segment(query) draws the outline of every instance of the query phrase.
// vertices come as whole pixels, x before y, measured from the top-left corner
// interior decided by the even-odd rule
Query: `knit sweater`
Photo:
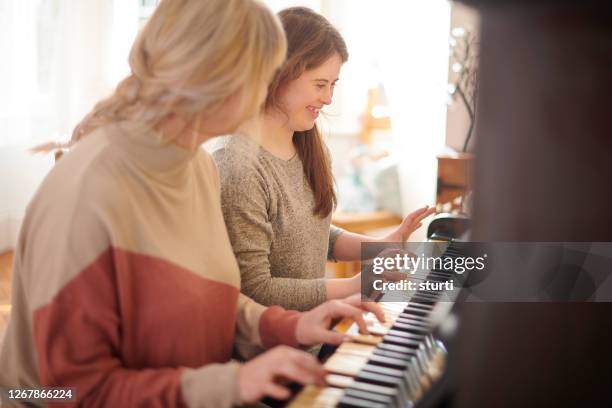
[[[21,231],[14,265],[11,318],[0,360],[0,387],[31,387],[49,386],[76,387],[77,402],[87,405],[122,406],[199,406],[222,407],[238,403],[237,363],[230,361],[233,349],[252,349],[253,344],[267,348],[281,343],[296,346],[295,329],[299,313],[286,311],[279,307],[265,308],[240,293],[240,276],[223,220],[217,170],[210,156],[201,149],[193,152],[162,142],[160,134],[133,122],[121,122],[97,130],[83,140],[52,169],[29,205]]]
[[[273,155],[247,136],[236,135],[223,138],[214,149],[213,156],[219,168],[222,194],[222,208],[234,252],[239,264],[242,281],[241,288],[246,295],[265,305],[277,305],[296,310],[308,310],[324,302],[326,298],[324,275],[326,259],[331,259],[335,242],[342,230],[330,225],[331,214],[323,218],[313,214],[315,203],[314,195],[304,174],[302,163],[297,154],[287,162]]]

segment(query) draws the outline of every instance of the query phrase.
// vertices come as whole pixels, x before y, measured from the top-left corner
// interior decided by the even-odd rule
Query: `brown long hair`
[[[337,29],[324,17],[305,7],[293,7],[282,10],[278,14],[286,34],[287,42],[287,57],[269,87],[265,106],[266,110],[273,108],[282,111],[279,101],[280,94],[288,83],[298,78],[304,71],[316,68],[322,64],[335,54],[338,54],[344,63],[349,59],[346,45]],[[304,173],[313,192],[315,199],[314,214],[323,218],[329,215],[336,203],[336,198],[334,190],[334,183],[329,155],[316,124],[311,130],[294,132],[292,141],[303,164]]]

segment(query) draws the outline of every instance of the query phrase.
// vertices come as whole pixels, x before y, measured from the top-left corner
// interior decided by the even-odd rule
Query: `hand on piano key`
[[[313,355],[287,346],[278,346],[243,364],[238,371],[238,382],[241,404],[249,404],[258,401],[264,397],[271,397],[277,399],[287,399],[290,395],[290,390],[280,383],[284,380],[296,382],[305,385],[324,385],[324,372],[323,368]]]
[[[317,407],[322,408],[339,406],[346,407],[412,407],[440,376],[444,367],[445,351],[442,347],[431,335],[431,327],[428,318],[432,306],[423,304],[408,302],[385,302],[380,304],[386,317],[386,322],[381,322],[370,313],[366,313],[363,318],[369,329],[369,334],[359,333],[356,324],[336,326],[336,328],[348,335],[350,340],[341,344],[323,365],[326,371],[326,386],[308,385],[289,406],[293,408]]]
[[[271,397],[277,399],[285,399],[290,396],[290,392],[281,382],[286,381],[296,382],[303,385],[323,386],[325,382],[325,370],[315,357],[302,351],[283,346],[279,346],[242,365],[239,370],[238,379],[241,399],[241,403],[251,403],[259,400],[264,397]],[[331,330],[332,322],[339,318],[350,318],[358,324],[356,332],[368,333],[368,327],[363,316],[365,310],[367,312],[369,321],[379,321],[380,325],[384,323],[385,315],[382,308],[375,303],[369,302],[362,303],[360,293],[344,299],[329,301],[307,312],[302,313],[296,328],[296,337],[301,345],[311,345],[323,343],[334,344],[341,344],[345,339],[345,335]]]
[[[368,326],[363,317],[363,311],[372,313],[381,323],[385,321],[385,315],[382,308],[377,304],[373,302],[361,302],[361,294],[357,293],[344,299],[328,301],[303,314],[298,322],[295,335],[300,344],[307,346],[323,343],[332,344],[340,344],[347,337],[342,333],[332,330],[332,324],[334,320],[345,318],[350,319],[356,323],[360,333],[368,334]]]
[[[371,302],[361,302],[361,294],[356,294],[341,300],[332,300],[324,303],[308,312],[304,312],[297,325],[296,332],[296,337],[299,343],[303,345],[313,345],[324,343],[336,345],[345,340],[346,336],[342,333],[332,330],[332,322],[339,318],[348,318],[353,320],[357,325],[359,332],[363,334],[368,334],[368,327],[363,316],[363,311],[371,312],[382,324],[385,320],[385,315],[382,308],[378,304]]]

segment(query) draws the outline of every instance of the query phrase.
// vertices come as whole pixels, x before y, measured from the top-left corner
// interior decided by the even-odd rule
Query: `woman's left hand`
[[[364,334],[368,333],[367,326],[362,315],[365,310],[374,313],[380,322],[384,322],[384,314],[380,306],[373,302],[361,302],[361,294],[356,294],[341,300],[330,300],[307,312],[304,312],[298,321],[296,329],[296,337],[299,343],[306,346],[324,343],[338,345],[346,338],[343,333],[335,332],[330,329],[333,321],[339,318],[350,318],[354,320],[359,327],[359,331]]]
[[[435,213],[436,209],[433,207],[425,206],[407,215],[397,229],[382,239],[383,242],[405,242],[413,232],[421,226],[423,219]]]

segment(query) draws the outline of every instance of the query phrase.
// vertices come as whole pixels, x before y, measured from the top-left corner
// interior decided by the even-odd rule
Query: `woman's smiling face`
[[[280,105],[283,111],[288,117],[287,127],[294,131],[304,131],[312,129],[321,109],[326,105],[331,104],[335,85],[338,80],[340,70],[343,63],[339,54],[334,54],[319,66],[313,69],[305,71],[302,75],[295,80],[290,82],[283,91],[279,99]]]

